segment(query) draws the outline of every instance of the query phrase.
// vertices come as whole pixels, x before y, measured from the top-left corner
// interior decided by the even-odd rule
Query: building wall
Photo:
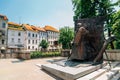
[[[47,40],[49,44],[48,50],[49,48],[49,50],[56,49],[58,48],[54,46],[54,42],[57,41],[58,41],[59,37],[59,33],[57,32],[51,31],[47,31]]]
[[[47,42],[47,33],[44,31],[40,31],[38,32],[39,38],[39,40],[38,45],[40,44],[42,40],[46,40]],[[41,49],[41,47],[39,46],[38,46],[39,52]]]
[[[18,49],[23,50],[24,49],[25,37],[25,31],[15,30],[8,29],[8,48],[11,49],[16,49],[17,50]]]
[[[38,32],[28,31],[27,29],[25,36],[26,34],[25,41],[25,46],[27,51],[33,51],[38,50],[39,39],[39,35]]]
[[[0,50],[3,46],[6,50],[7,42],[7,30],[8,24],[7,23],[8,21],[1,18],[0,19],[0,36],[1,34],[0,41]]]
[[[39,31],[39,42],[43,41],[41,40],[46,40],[47,38],[47,33],[42,31]]]
[[[39,46],[40,42],[44,39],[44,40],[48,41],[49,45],[48,50],[52,49],[56,49],[56,47],[54,47],[54,41],[58,41],[59,35],[59,33],[57,32],[52,31],[40,30],[39,29],[34,31],[35,27],[35,25],[33,31],[27,30],[29,28],[24,28],[24,26],[20,25],[21,26],[25,29],[23,30],[15,30],[8,28],[8,22],[7,18],[5,21],[4,19],[0,17],[0,35],[3,37],[0,37],[0,50],[3,46],[6,50],[7,51],[8,49],[8,52],[11,52],[12,49],[16,50],[20,49],[23,50],[32,51],[39,50],[42,48],[40,47]],[[17,25],[15,24],[10,24],[13,25]],[[12,28],[16,28],[18,27],[14,27]],[[4,43],[4,44],[1,43],[5,42]]]

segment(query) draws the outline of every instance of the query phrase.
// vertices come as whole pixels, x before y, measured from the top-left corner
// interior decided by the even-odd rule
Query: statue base
[[[74,80],[86,75],[99,69],[107,65],[106,61],[105,63],[104,61],[102,64],[94,65],[90,64],[93,62],[89,62],[77,61],[73,61],[65,60],[61,60],[59,61],[54,61],[49,64],[47,64],[41,65],[41,68],[57,76],[58,77],[59,77],[65,80]]]

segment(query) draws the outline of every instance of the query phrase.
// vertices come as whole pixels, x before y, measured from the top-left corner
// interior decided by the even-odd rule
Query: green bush
[[[50,57],[60,56],[60,52],[45,52],[35,51],[30,53],[32,59],[33,58],[37,58]]]

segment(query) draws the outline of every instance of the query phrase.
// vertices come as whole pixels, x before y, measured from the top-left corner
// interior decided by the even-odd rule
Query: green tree
[[[95,16],[105,16],[106,14],[106,16],[112,12],[113,12],[113,10],[114,6],[118,6],[120,4],[120,0],[116,1],[118,2],[112,3],[111,0],[72,0],[72,2],[75,16],[74,14],[74,20],[75,20],[79,18],[87,18]]]
[[[110,37],[111,36],[111,32],[112,28],[111,29],[112,25],[112,17],[111,17],[115,12],[114,6],[116,6],[120,5],[120,0],[117,0],[117,1],[113,3],[113,2],[110,1],[112,0],[72,0],[74,12],[75,16],[74,14],[74,20],[77,20],[79,18],[88,18],[96,16],[106,16],[105,26],[108,30],[108,36]],[[111,43],[111,48],[114,48],[113,43]]]
[[[48,48],[48,42],[46,40],[42,40],[39,45],[40,46],[44,49],[44,50]]]
[[[73,7],[75,15],[74,16],[74,20],[78,19],[79,18],[83,18],[90,17],[94,15],[95,15],[95,11],[95,9],[93,9],[91,10],[91,4],[92,4],[91,0],[72,0],[72,1],[74,8]],[[93,12],[92,10],[93,10],[94,10]]]
[[[63,44],[62,45],[62,48],[65,49],[70,49],[71,47],[71,43],[73,39],[74,35],[74,34],[73,30],[74,32],[73,28],[71,28],[67,26],[65,27],[60,29],[60,34],[59,43]]]
[[[116,42],[115,40],[115,47],[116,49],[120,49],[120,9],[118,12],[114,13],[112,17],[113,19],[112,25],[113,31],[112,33],[116,36],[117,40]]]

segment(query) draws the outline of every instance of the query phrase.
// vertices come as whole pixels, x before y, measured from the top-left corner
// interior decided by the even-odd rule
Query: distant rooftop
[[[47,31],[60,32],[58,30],[51,26],[48,26],[48,25],[43,28],[37,26],[26,24],[22,24],[22,25],[12,22],[8,22],[8,29],[17,30],[24,30],[23,27],[27,30],[35,32],[43,31],[43,32]]]
[[[46,30],[49,31],[60,32],[58,30],[51,26],[47,25],[43,28]]]
[[[23,31],[24,30],[22,26],[19,24],[12,22],[8,22],[8,29],[15,30],[22,30]]]
[[[8,20],[7,16],[0,14],[0,18],[5,19],[3,20]]]

